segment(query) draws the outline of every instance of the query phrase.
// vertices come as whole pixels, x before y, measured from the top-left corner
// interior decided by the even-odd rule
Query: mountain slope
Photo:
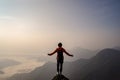
[[[36,68],[35,70],[29,73],[25,73],[17,74],[7,79],[8,80],[51,80],[53,77],[54,76],[56,75],[56,63],[49,62],[47,63],[41,67]],[[89,62],[85,59],[82,59],[78,60],[74,62],[65,62],[64,64],[64,68],[63,72],[65,76],[69,78],[71,75],[72,72],[73,74],[75,69],[75,71],[79,68],[76,68],[76,64],[80,67],[81,65],[81,67],[87,63],[85,62]]]
[[[69,78],[71,80],[120,80],[120,51],[112,49],[105,49],[101,51],[95,56],[90,59],[80,59],[76,61],[72,62],[68,62],[64,63],[64,69],[63,74]],[[21,74],[17,74],[8,79],[9,80],[51,80],[54,75],[55,77],[56,69],[56,64],[54,63],[50,63],[50,62],[41,67],[36,69],[30,73]]]
[[[73,79],[77,80],[81,79],[82,80],[120,80],[120,51],[112,49],[105,49],[101,51],[95,56],[96,57],[91,58],[87,64],[79,70],[80,72],[80,76],[79,78],[78,73],[74,73],[73,76],[74,74],[73,78],[74,77]]]

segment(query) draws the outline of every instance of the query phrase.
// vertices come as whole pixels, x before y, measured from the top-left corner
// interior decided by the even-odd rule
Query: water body
[[[0,61],[2,59],[9,59],[17,61],[21,63],[21,64],[10,66],[7,67],[2,69],[1,71],[5,72],[3,73],[5,74],[0,74],[0,80],[4,79],[5,80],[5,78],[7,78],[13,76],[14,74],[21,73],[28,73],[32,71],[36,68],[41,66],[45,64],[45,62],[38,62],[37,59],[31,59],[26,57],[18,56],[5,56],[3,57],[4,56],[0,57]]]

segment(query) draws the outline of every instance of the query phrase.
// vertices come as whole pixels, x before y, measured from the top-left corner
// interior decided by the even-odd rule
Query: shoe
[[[58,75],[59,75],[59,72],[55,73]]]

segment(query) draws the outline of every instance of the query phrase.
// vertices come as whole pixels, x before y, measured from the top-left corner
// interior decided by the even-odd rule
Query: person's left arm
[[[64,53],[65,53],[69,56],[72,56],[73,58],[73,55],[68,53],[65,49],[63,49]]]

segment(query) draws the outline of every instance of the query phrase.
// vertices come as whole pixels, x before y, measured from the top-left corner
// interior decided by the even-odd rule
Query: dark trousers
[[[57,72],[60,73],[58,72],[62,73],[63,67],[63,59],[61,60],[57,60]]]

